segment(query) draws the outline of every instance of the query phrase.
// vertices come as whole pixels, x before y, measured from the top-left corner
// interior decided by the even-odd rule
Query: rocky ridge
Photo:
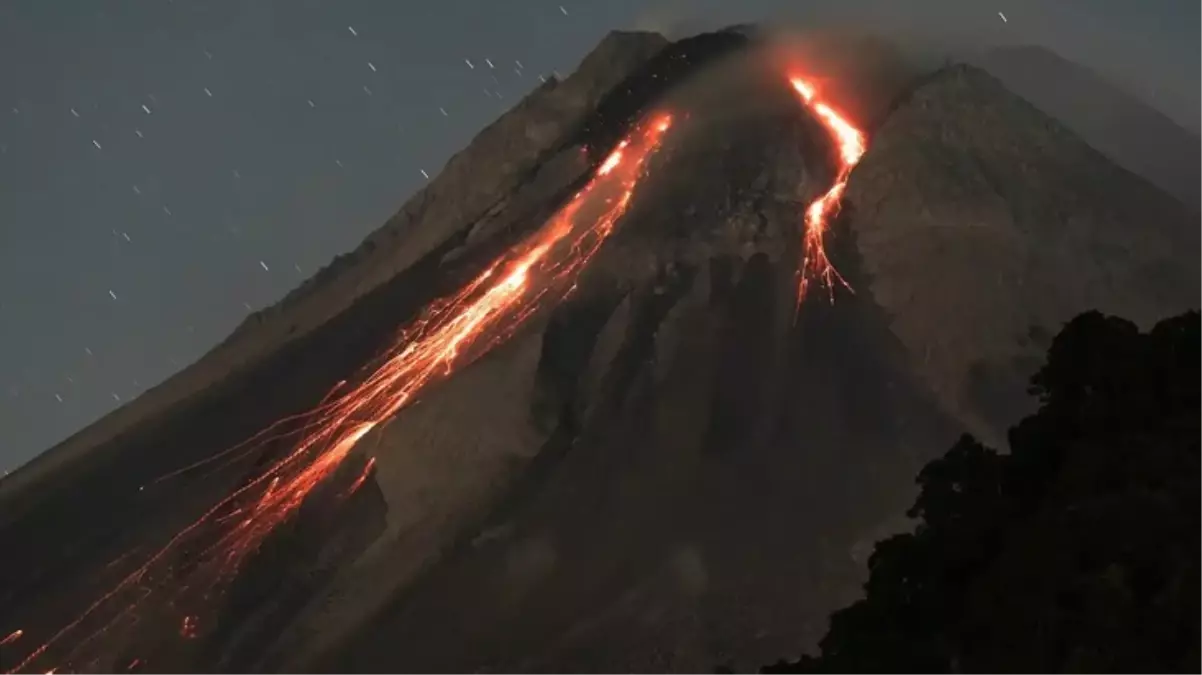
[[[957,66],[938,73],[899,102],[873,136],[871,149],[848,184],[848,224],[854,230],[874,298],[892,318],[891,329],[915,356],[917,367],[953,414],[966,420],[981,437],[1004,447],[1003,430],[1030,410],[1025,381],[1054,333],[1075,314],[1091,308],[1137,320],[1142,326],[1199,305],[1199,235],[1197,216],[1153,185],[1112,163],[1063,126],[1004,88],[996,78],[972,66]]]
[[[1182,127],[1163,113],[1083,66],[1069,61],[1044,48],[1027,46],[994,49],[975,56],[972,61],[998,78],[1010,89],[1074,130],[1081,138],[1117,163],[1146,178],[1193,210],[1198,212],[1202,178],[1198,158],[1202,145],[1197,134]]]

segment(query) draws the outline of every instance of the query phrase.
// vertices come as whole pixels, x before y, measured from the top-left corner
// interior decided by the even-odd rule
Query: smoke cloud
[[[1187,129],[1197,132],[1200,126],[1202,64],[1199,60],[1199,33],[1194,29],[1202,20],[1200,7],[1189,3],[1193,21],[1182,22],[1178,19],[1185,10],[1175,0],[1146,0],[1140,4],[1117,0],[1068,0],[1052,3],[1035,0],[1006,0],[997,4],[959,0],[745,0],[736,4],[727,0],[661,0],[642,4],[630,27],[659,32],[673,39],[737,23],[752,22],[786,34],[813,36],[831,32],[883,37],[904,53],[908,65],[930,65],[942,59],[971,60],[973,55],[995,46],[1040,45],[1095,70],[1119,86],[1157,107]]]

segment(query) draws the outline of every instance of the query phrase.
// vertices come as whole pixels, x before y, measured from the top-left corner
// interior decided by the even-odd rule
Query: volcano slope
[[[1197,223],[1177,203],[1109,162],[979,71],[960,67],[937,73],[898,100],[851,179],[844,209],[828,240],[829,253],[850,287],[816,291],[796,307],[803,212],[832,183],[836,153],[822,125],[804,111],[776,58],[760,58],[740,33],[722,32],[666,45],[657,35],[612,37],[565,83],[536,93],[497,125],[529,136],[530,110],[563,86],[577,103],[524,156],[522,179],[499,185],[480,214],[426,221],[414,215],[409,240],[380,235],[371,253],[392,262],[334,274],[386,278],[375,290],[346,295],[352,305],[207,394],[133,425],[98,449],[95,459],[49,472],[9,498],[22,513],[6,519],[0,538],[23,542],[0,576],[0,633],[22,627],[29,634],[4,647],[0,664],[11,668],[69,612],[110,586],[109,560],[167,535],[263,466],[280,448],[138,490],[156,475],[212,455],[287,413],[315,404],[329,388],[371,358],[422,305],[464,283],[564,202],[632,124],[653,109],[671,109],[676,121],[621,222],[563,302],[530,318],[521,331],[370,433],[340,471],[249,560],[214,610],[181,620],[179,608],[164,607],[129,640],[113,631],[91,641],[109,646],[101,666],[181,670],[708,670],[718,663],[759,665],[817,642],[830,612],[856,598],[870,544],[903,523],[915,471],[965,430],[992,430],[1025,406],[1012,384],[1026,353],[1075,313],[1094,307],[1148,321],[1198,303]],[[333,499],[362,474],[369,478],[350,499]]]
[[[1198,303],[1198,224],[1177,202],[1107,160],[978,69],[956,67],[937,73],[898,101],[853,175],[831,254],[856,294],[836,288],[833,305],[816,293],[792,315],[795,236],[810,179],[805,159],[819,140],[799,126],[790,101],[764,93],[728,97],[763,103],[703,122],[676,146],[597,264],[542,331],[529,333],[526,403],[506,402],[536,413],[528,424],[548,435],[536,459],[482,522],[325,661],[323,667],[472,670],[703,670],[725,660],[745,665],[759,653],[800,648],[822,630],[826,606],[851,593],[870,541],[893,526],[911,492],[910,476],[960,430],[991,431],[1026,410],[1021,383],[1059,325],[1084,308],[1101,307],[1149,322]],[[414,434],[478,389],[460,380],[398,419],[397,433]],[[396,494],[389,477],[412,480],[380,469],[382,491]],[[478,367],[503,368],[501,352]]]
[[[1199,208],[1202,176],[1197,159],[1202,146],[1197,135],[1186,130],[1155,108],[1127,93],[1101,76],[1042,47],[1027,46],[996,48],[975,56],[972,62],[999,78],[1005,86],[1067,125],[1093,146],[1121,165],[1144,177],[1195,210]]]
[[[1107,160],[979,70],[958,66],[935,74],[898,101],[852,177],[842,218],[836,223],[831,256],[856,293],[835,287],[833,305],[816,292],[793,316],[796,227],[816,182],[807,160],[823,143],[795,117],[795,102],[774,94],[770,83],[725,98],[758,103],[695,116],[604,253],[550,320],[477,366],[506,383],[504,407],[541,446],[519,479],[509,482],[483,518],[348,640],[316,662],[321,667],[457,670],[702,670],[722,662],[750,665],[756,654],[799,648],[818,636],[831,603],[850,595],[871,541],[894,526],[911,492],[910,476],[964,428],[992,438],[1028,406],[1020,386],[1058,326],[1084,308],[1099,307],[1149,322],[1198,303],[1198,224],[1177,202]],[[429,444],[485,385],[465,375],[397,419],[397,448],[423,445],[446,461],[455,453]],[[417,476],[418,464],[390,470],[381,458],[379,481],[384,495],[405,494],[405,531],[420,531],[421,494],[450,483]],[[413,555],[382,543],[374,552],[382,571]],[[378,576],[369,555],[345,592]],[[482,467],[473,459],[446,470],[460,477]],[[513,438],[512,432],[472,430],[470,438]],[[452,443],[479,451],[480,442]]]
[[[1158,320],[1199,305],[1199,238],[1198,214],[1142,179],[1112,163],[1065,128],[1005,89],[999,81],[972,66],[958,66],[942,71],[904,96],[874,136],[871,151],[852,176],[847,193],[848,222],[872,285],[867,289],[890,318],[891,332],[903,341],[917,368],[949,411],[996,447],[1004,447],[1004,429],[1034,408],[1024,384],[1059,327],[1085,308],[1128,317],[1148,329]]]
[[[609,128],[593,133],[584,123],[597,119],[599,102],[668,43],[661,35],[615,32],[602,41],[565,82],[549,81],[480,133],[444,170],[352,254],[344,255],[270,311],[251,318],[223,344],[178,375],[47,452],[0,483],[0,612],[0,669],[10,670],[126,575],[151,551],[288,449],[276,442],[253,454],[156,484],[155,478],[214,456],[283,418],[311,409],[336,385],[377,356],[431,299],[450,293],[485,267],[493,257],[544,221],[601,160],[581,151],[585,144],[603,150],[617,141]],[[352,545],[381,526],[385,506],[371,482],[336,512],[314,499],[312,513],[331,512],[335,521],[312,523],[302,517],[293,525],[297,532],[266,548],[257,569],[264,569],[272,584],[249,584],[254,593],[235,593],[219,637],[180,642],[180,610],[139,620],[136,650],[124,651],[125,638],[110,631],[87,646],[105,645],[100,662],[82,661],[93,670],[119,669],[136,660],[155,669],[203,670],[223,665],[235,670],[241,654],[214,648],[233,640],[230,631],[249,634],[240,616],[263,624],[251,610],[271,599],[284,609],[307,594],[325,569],[337,566],[344,535]],[[63,643],[27,669],[62,667],[65,654],[97,627],[84,625],[63,635]],[[646,85],[628,94],[613,114],[628,114],[661,87]],[[347,474],[356,475],[365,460],[360,456],[348,461]],[[686,71],[692,65],[677,58],[666,72]],[[170,658],[155,660],[157,645],[163,645]]]

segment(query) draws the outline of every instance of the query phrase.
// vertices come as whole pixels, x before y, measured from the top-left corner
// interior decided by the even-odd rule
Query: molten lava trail
[[[819,97],[817,89],[811,81],[801,77],[790,77],[790,84],[806,107],[810,109],[831,135],[839,150],[838,167],[834,183],[824,194],[809,205],[805,212],[802,259],[798,275],[798,306],[804,301],[811,283],[818,282],[826,287],[832,301],[835,281],[852,290],[830,261],[825,248],[825,236],[831,220],[838,211],[851,172],[866,151],[866,137],[848,118]]]
[[[55,652],[58,670],[78,664],[101,670],[99,643],[120,628],[155,615],[176,621],[182,638],[195,638],[205,629],[195,610],[233,576],[272,531],[295,514],[308,495],[340,466],[359,440],[410,403],[430,384],[442,379],[514,334],[524,321],[550,301],[569,291],[580,271],[591,260],[626,211],[650,155],[659,147],[672,121],[667,114],[649,117],[615,148],[584,187],[535,234],[486,269],[457,293],[433,303],[395,342],[357,386],[348,388],[344,381],[313,411],[290,421],[299,424],[299,439],[290,451],[185,527],[109,590],[46,639],[13,667],[14,672],[29,669]],[[277,433],[278,423],[247,443],[221,453],[220,457],[245,454],[290,434]],[[375,462],[373,458],[346,494],[362,485]],[[14,643],[24,635],[18,629],[1,644]]]

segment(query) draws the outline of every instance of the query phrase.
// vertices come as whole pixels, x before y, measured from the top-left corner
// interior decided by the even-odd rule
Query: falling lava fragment
[[[790,77],[790,84],[806,107],[810,109],[831,135],[839,150],[839,164],[834,183],[826,192],[808,206],[805,213],[802,260],[798,274],[798,306],[805,298],[812,282],[824,284],[833,302],[833,286],[836,281],[850,290],[849,286],[830,261],[825,248],[825,236],[831,220],[838,210],[851,172],[866,151],[865,135],[842,114],[819,97],[816,87],[809,81],[800,77]]]
[[[531,237],[491,265],[458,292],[431,304],[414,324],[403,331],[358,385],[345,390],[343,382],[312,412],[283,422],[298,423],[300,434],[291,451],[201,515],[13,667],[12,671],[25,670],[59,644],[65,644],[57,667],[64,668],[85,657],[93,664],[98,655],[80,653],[133,614],[143,613],[152,602],[156,608],[191,606],[221,582],[228,582],[271,532],[295,514],[308,495],[338,468],[361,438],[409,404],[430,384],[443,379],[513,335],[531,315],[570,289],[580,271],[593,258],[627,209],[650,156],[658,149],[671,124],[671,117],[663,113],[647,119],[614,149],[586,185]],[[247,442],[218,454],[214,459],[242,456],[280,438],[278,422]],[[182,549],[201,548],[198,560],[182,580],[174,564]],[[180,634],[187,639],[199,636],[199,619],[192,613],[183,618]],[[374,457],[348,493],[354,493],[374,465]]]

